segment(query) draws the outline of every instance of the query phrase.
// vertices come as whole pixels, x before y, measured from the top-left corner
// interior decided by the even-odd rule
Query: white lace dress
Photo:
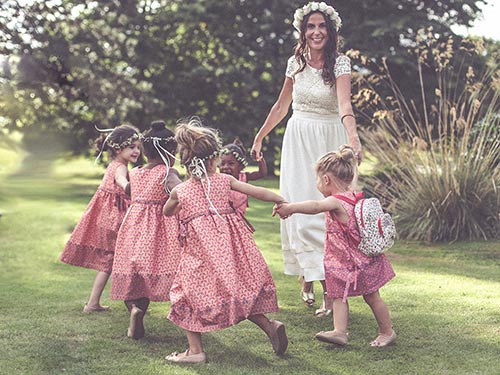
[[[302,72],[293,75],[299,66],[293,55],[288,61],[286,76],[294,79],[292,99],[293,113],[287,124],[283,141],[281,163],[280,186],[281,193],[286,200],[292,202],[324,198],[317,189],[314,165],[317,160],[328,151],[335,150],[341,145],[348,142],[347,134],[340,120],[335,86],[325,85],[321,76],[321,71],[308,65]],[[325,280],[323,262],[325,230],[324,214],[310,215],[294,214],[290,218],[281,221],[281,234],[285,274],[304,276],[306,281]],[[335,77],[351,73],[350,59],[342,54],[337,58],[335,66]]]

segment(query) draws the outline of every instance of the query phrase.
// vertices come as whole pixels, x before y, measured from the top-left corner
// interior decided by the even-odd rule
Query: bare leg
[[[299,279],[301,283],[301,295],[302,299],[304,302],[308,307],[312,307],[315,301],[315,297],[314,293],[313,282],[306,282],[303,276],[302,275]]]
[[[255,324],[260,328],[267,334],[269,335],[269,333],[271,329],[271,323],[269,319],[263,314],[256,314],[258,315],[253,315],[247,318],[249,320]]]
[[[248,319],[254,323],[266,333],[270,340],[274,350],[276,354],[281,355],[286,351],[288,344],[288,338],[287,338],[284,324],[278,321],[274,320],[270,320],[263,314],[257,314],[248,317]]]
[[[203,352],[202,340],[201,339],[201,332],[186,331],[187,339],[188,339],[189,347],[188,353],[189,355],[193,355],[198,354]]]
[[[188,338],[189,348],[185,352],[181,353],[175,352],[165,357],[167,361],[179,363],[204,363],[207,359],[206,355],[203,351],[201,336],[201,332],[195,332],[186,330],[187,340]]]
[[[344,303],[341,298],[335,298],[333,301],[333,322],[334,330],[346,334],[348,329],[349,307],[347,301]]]
[[[319,340],[325,342],[342,346],[346,345],[348,341],[348,335],[347,331],[348,323],[348,316],[349,312],[347,300],[345,303],[339,298],[335,298],[333,301],[333,321],[334,331],[321,331],[314,336]]]
[[[329,316],[332,312],[332,305],[333,299],[329,298],[328,297],[325,280],[320,280],[323,290],[323,299],[321,307],[315,311],[315,315],[318,317],[324,317]]]
[[[100,311],[107,310],[107,307],[100,306],[100,299],[103,291],[109,278],[110,274],[99,270],[94,281],[94,282],[89,300],[84,309],[84,312]]]
[[[390,316],[387,306],[380,296],[379,291],[363,296],[365,301],[371,308],[376,320],[379,327],[379,333],[386,335],[391,335],[393,332],[392,326],[392,322]]]
[[[134,300],[129,300],[125,301],[125,304],[130,313],[130,318],[128,331],[127,336],[137,340],[145,336],[145,330],[143,320],[146,312],[150,301],[147,297]]]

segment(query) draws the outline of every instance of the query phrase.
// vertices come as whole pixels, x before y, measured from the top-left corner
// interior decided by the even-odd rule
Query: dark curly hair
[[[315,11],[306,15],[303,20],[300,28],[299,39],[295,48],[295,52],[294,54],[297,61],[300,62],[300,67],[294,74],[302,72],[305,68],[307,63],[305,57],[304,57],[308,49],[306,38],[306,33],[308,21],[312,14],[321,14],[323,17],[327,28],[328,36],[328,40],[324,49],[324,63],[322,71],[322,77],[325,84],[332,86],[335,84],[335,75],[334,71],[336,60],[339,54],[338,51],[338,33],[332,20],[319,11]]]

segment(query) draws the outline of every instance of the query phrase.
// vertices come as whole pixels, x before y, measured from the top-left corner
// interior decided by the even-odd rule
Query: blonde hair
[[[200,119],[196,117],[194,117],[187,120],[181,120],[176,127],[175,138],[179,146],[179,151],[181,164],[187,166],[196,158],[204,163],[208,160],[218,155],[221,148],[221,142],[216,130],[210,128],[204,127]]]
[[[357,175],[357,163],[353,148],[347,145],[341,145],[338,151],[331,151],[324,155],[316,162],[315,169],[317,174],[329,172],[337,179],[347,184],[351,184]]]

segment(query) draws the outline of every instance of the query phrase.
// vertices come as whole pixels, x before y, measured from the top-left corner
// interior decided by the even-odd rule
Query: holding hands
[[[262,143],[260,142],[254,142],[251,151],[251,158],[258,162],[262,160],[263,156],[263,155],[261,151],[262,147]]]
[[[272,214],[273,218],[277,213],[279,215],[282,220],[286,219],[292,215],[293,211],[290,203],[288,202],[279,202],[274,205]]]

